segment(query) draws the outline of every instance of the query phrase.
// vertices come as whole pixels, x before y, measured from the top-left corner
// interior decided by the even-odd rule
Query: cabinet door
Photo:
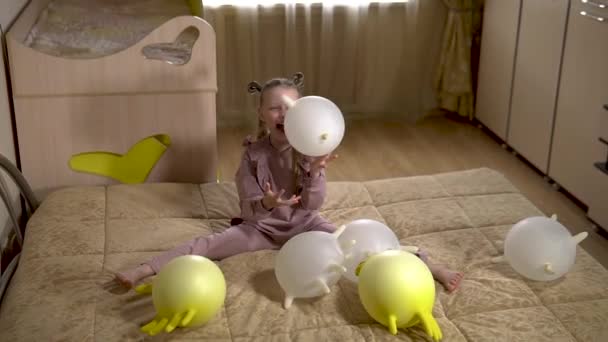
[[[573,2],[570,13],[563,62],[550,164],[549,175],[575,196],[591,207],[594,201],[608,201],[607,194],[598,194],[597,189],[603,188],[608,182],[608,176],[595,169],[594,163],[606,158],[606,148],[597,138],[606,133],[601,131],[601,116],[606,114],[603,106],[608,100],[608,10],[592,9],[579,3]],[[589,15],[605,19],[600,21]]]
[[[595,172],[595,176],[599,178],[603,176],[604,182],[600,181],[597,187],[593,188],[588,201],[589,207],[588,216],[599,225],[608,231],[608,176],[598,169],[593,172]]]
[[[521,0],[485,0],[481,42],[476,105],[476,118],[502,139],[506,141],[507,133],[507,127],[513,70],[520,6]]]
[[[513,85],[513,89],[507,140],[508,144],[544,173],[548,170],[549,157],[561,60],[568,10],[568,0],[552,0],[546,1],[524,0],[522,4]]]

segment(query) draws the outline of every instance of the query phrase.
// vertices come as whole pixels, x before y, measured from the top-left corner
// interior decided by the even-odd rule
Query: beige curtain
[[[332,6],[325,4],[285,4],[269,6],[241,7],[237,6],[203,7],[203,17],[215,28],[217,39],[218,81],[218,125],[244,124],[255,125],[255,109],[258,98],[247,94],[246,85],[252,80],[264,81],[275,76],[288,76],[300,70],[305,74],[304,95],[317,95],[327,97],[340,107],[347,118],[389,117],[416,120],[437,105],[433,82],[434,71],[437,65],[441,39],[441,29],[447,12],[440,0],[410,1],[406,3],[381,4],[377,3],[355,6]]]
[[[471,50],[473,39],[473,34],[479,18],[479,0],[442,0],[448,9],[441,50],[441,55],[437,75],[435,82],[435,87],[438,93],[439,107],[449,111],[455,112],[472,120],[473,114],[474,92],[473,88],[471,66]]]

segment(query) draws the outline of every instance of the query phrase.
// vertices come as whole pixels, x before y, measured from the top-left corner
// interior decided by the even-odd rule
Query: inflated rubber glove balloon
[[[312,231],[301,233],[288,240],[278,252],[275,263],[275,274],[279,284],[285,293],[284,308],[288,309],[295,298],[306,298],[315,297],[330,293],[330,289],[339,279],[346,270],[342,265],[344,257],[337,240],[340,230],[332,234],[319,231]]]
[[[527,278],[538,281],[550,281],[561,277],[569,271],[575,262],[577,244],[588,236],[588,232],[582,232],[574,236],[561,224],[557,220],[555,215],[550,218],[541,216],[527,218],[520,221],[513,226],[507,234],[504,244],[504,258],[515,271]],[[493,259],[498,262],[502,257]]]
[[[137,286],[136,291],[140,293],[152,293],[153,302],[157,313],[155,318],[150,322],[142,327],[141,331],[153,336],[163,331],[169,333],[178,327],[196,327],[204,324],[214,317],[224,304],[226,289],[225,279],[219,267],[212,261],[204,257],[195,255],[187,255],[175,258],[162,268],[151,284]]]
[[[424,262],[415,255],[409,252],[398,250],[389,250],[372,256],[362,263],[356,271],[359,278],[358,291],[361,302],[368,314],[382,325],[386,326],[393,335],[397,334],[397,329],[410,327],[420,323],[428,335],[438,342],[442,337],[442,332],[432,313],[435,297],[435,285],[432,274]]]
[[[389,227],[378,221],[370,219],[358,219],[346,224],[344,229],[338,238],[339,243],[343,250],[345,255],[345,266],[347,270],[345,277],[354,282],[358,282],[358,278],[355,273],[355,270],[360,263],[371,255],[388,250],[399,250],[401,247],[398,239],[395,234]]]
[[[289,107],[285,115],[285,120],[284,124],[286,137],[293,148],[304,155],[308,156],[317,157],[329,154],[337,148],[342,141],[345,131],[345,124],[343,116],[339,108],[332,102],[325,98],[317,96],[307,96],[294,100],[284,95],[283,100]]]

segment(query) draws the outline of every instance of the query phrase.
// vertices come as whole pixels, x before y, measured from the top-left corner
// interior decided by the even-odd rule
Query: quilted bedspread
[[[153,318],[155,313],[151,297],[113,287],[113,271],[125,269],[194,237],[224,230],[229,226],[229,219],[239,214],[236,189],[233,183],[189,184],[149,184],[67,188],[50,194],[29,222],[21,261],[0,309],[0,341],[127,341],[136,340],[291,341],[424,341],[428,339],[420,327],[402,330],[394,337],[367,314],[359,300],[356,287],[344,278],[331,288],[330,294],[315,299],[297,299],[288,311],[282,308],[283,295],[274,275],[273,265],[277,251],[269,250],[241,254],[218,262],[227,281],[227,296],[223,308],[212,321],[199,328],[183,329],[151,338],[139,331],[139,327]],[[437,295],[433,313],[443,332],[445,341],[608,341],[608,271],[579,246],[575,266],[561,279],[550,282],[535,282],[522,278],[506,263],[493,263],[490,259],[503,251],[500,242],[513,224],[523,218],[543,214],[501,174],[486,168],[441,174],[360,182],[332,182],[328,184],[328,198],[320,214],[338,225],[363,217],[382,221],[394,230],[403,245],[415,245],[427,250],[431,260],[464,272],[464,279],[459,289],[449,295],[436,283]]]

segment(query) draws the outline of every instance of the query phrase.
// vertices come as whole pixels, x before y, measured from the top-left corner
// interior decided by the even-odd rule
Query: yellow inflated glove
[[[147,178],[152,169],[171,144],[171,140],[169,136],[164,134],[160,134],[144,138],[131,147],[127,153],[123,155],[115,153],[102,151],[88,152],[77,154],[70,158],[69,165],[72,170],[85,173],[89,173],[112,178],[123,183],[131,184],[136,183],[143,183]]]
[[[398,328],[406,328],[421,323],[426,333],[436,341],[442,339],[442,332],[432,313],[435,297],[435,285],[433,277],[426,264],[415,255],[406,251],[390,250],[372,256],[358,266],[356,272],[359,278],[358,291],[361,302],[370,316],[383,325],[387,327],[392,334],[396,334]]]
[[[141,331],[153,336],[163,331],[169,333],[178,327],[196,327],[204,324],[213,318],[224,304],[226,289],[225,279],[220,269],[213,261],[201,256],[189,255],[176,258],[164,266],[155,278],[152,284],[142,285],[136,288],[137,293],[152,293],[153,301],[157,313],[154,319],[142,327]]]

